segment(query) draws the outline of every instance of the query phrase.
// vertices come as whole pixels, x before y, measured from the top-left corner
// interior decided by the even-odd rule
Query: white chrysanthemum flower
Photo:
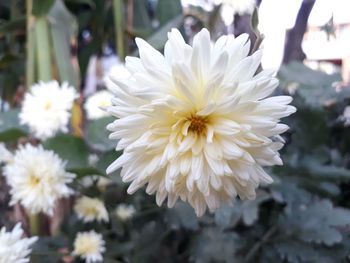
[[[103,256],[102,255],[105,251],[105,243],[101,234],[99,234],[94,231],[89,231],[91,232],[82,232],[78,233],[76,238],[74,242],[74,248],[73,255],[79,256],[83,259],[85,259],[85,262],[88,263],[99,262],[103,260]]]
[[[6,232],[5,227],[1,228],[0,233],[0,263],[25,263],[29,262],[29,256],[31,252],[31,246],[37,241],[37,237],[26,238],[22,238],[23,234],[23,231],[19,222],[11,232]]]
[[[85,222],[91,222],[95,220],[98,221],[103,221],[108,222],[109,219],[107,210],[104,204],[100,199],[96,198],[91,198],[86,196],[80,197],[82,198],[77,199],[74,207],[74,211],[75,211],[79,219],[81,219]]]
[[[228,202],[238,194],[241,198],[255,199],[255,190],[260,183],[271,183],[272,179],[261,166],[282,165],[278,151],[283,145],[280,134],[287,130],[289,126],[279,123],[279,119],[295,112],[295,107],[287,105],[293,100],[288,96],[268,97],[279,84],[272,71],[264,70],[256,74],[261,58],[261,50],[248,57],[250,45],[247,33],[235,38],[231,35],[220,37],[215,44],[211,44],[209,32],[205,28],[194,37],[193,47],[186,44],[178,30],[173,29],[168,35],[164,56],[141,39],[136,39],[141,58],[126,57],[126,65],[133,77],[128,80],[119,80],[113,76],[106,82],[115,95],[113,105],[107,110],[118,119],[106,127],[112,132],[110,138],[119,140],[116,150],[124,150],[123,154],[107,168],[108,174],[122,167],[121,176],[124,182],[132,182],[128,189],[128,193],[133,193],[147,183],[146,193],[155,194],[158,206],[168,197],[168,206],[172,208],[179,197],[193,206],[198,216],[204,213],[207,206],[212,211],[220,207],[222,202]]]
[[[60,198],[68,196],[74,192],[66,185],[73,181],[74,175],[65,171],[65,163],[52,151],[44,150],[41,145],[35,147],[29,144],[20,146],[15,153],[11,162],[6,164],[3,171],[7,182],[11,189],[11,205],[19,203],[25,207],[29,211],[34,214],[41,212],[51,215],[53,214],[53,209],[57,200]]]
[[[84,105],[84,108],[87,114],[87,118],[90,120],[93,120],[108,116],[108,113],[102,108],[106,108],[106,107],[111,105],[111,100],[113,96],[109,91],[105,90],[101,90],[92,95],[88,97]]]
[[[346,106],[348,107],[345,107],[343,114],[341,117],[341,119],[344,123],[344,126],[350,126],[350,106]]]
[[[115,215],[122,221],[125,221],[131,218],[136,212],[136,210],[133,205],[119,204],[121,205],[118,205],[115,211]]]
[[[256,4],[255,0],[220,0],[219,2],[232,8],[234,13],[240,15],[248,14],[252,14],[256,5]]]
[[[74,88],[67,83],[63,83],[60,88],[58,81],[41,82],[32,86],[29,92],[25,96],[20,114],[19,113],[20,122],[29,126],[30,129],[34,136],[40,139],[46,139],[55,135],[58,131],[67,132],[67,128],[71,114],[70,111],[72,108],[74,101],[78,96]]]
[[[12,153],[7,149],[4,143],[0,143],[0,164],[3,163],[9,162],[13,157]]]

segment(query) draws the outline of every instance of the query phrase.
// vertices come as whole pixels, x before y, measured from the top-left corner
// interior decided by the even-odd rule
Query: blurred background
[[[73,186],[82,194],[100,198],[107,207],[110,219],[108,223],[81,224],[72,210],[74,198],[60,202],[53,218],[43,216],[42,237],[34,246],[31,262],[81,262],[70,256],[74,236],[79,231],[93,229],[102,233],[106,243],[104,262],[302,262],[334,263],[350,261],[350,126],[350,0],[100,0],[0,0],[0,140],[11,149],[24,142],[33,140],[28,135],[28,129],[19,123],[18,114],[24,95],[35,82],[53,80],[68,81],[81,95],[73,107],[69,134],[58,135],[43,142],[44,149],[54,150],[62,159],[67,160],[67,169],[78,175]],[[111,96],[105,89],[103,78],[110,73],[121,76],[129,76],[123,62],[127,55],[138,56],[134,37],[141,37],[162,52],[169,31],[175,27],[181,31],[187,42],[191,43],[193,36],[204,27],[209,28],[213,42],[222,35],[249,33],[253,45],[263,48],[262,67],[276,69],[280,83],[277,93],[292,95],[298,112],[285,120],[291,128],[284,136],[286,145],[282,152],[283,166],[270,169],[275,183],[260,189],[256,201],[236,201],[233,207],[227,206],[198,219],[188,205],[180,202],[172,209],[155,206],[154,197],[138,192],[132,196],[126,195],[126,186],[121,181],[117,172],[106,178],[105,173],[106,166],[118,156],[104,128],[111,120],[99,107],[109,105]],[[28,224],[25,212],[19,205],[9,206],[9,190],[4,180],[0,178],[0,225],[10,226],[19,221]],[[115,209],[120,204],[133,208],[122,215]],[[92,97],[102,91],[106,93],[91,101]]]

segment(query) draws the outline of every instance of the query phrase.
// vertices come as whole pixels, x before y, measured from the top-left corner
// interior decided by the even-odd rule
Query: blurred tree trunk
[[[249,38],[251,42],[251,49],[253,48],[257,37],[256,36],[251,27],[251,15],[249,14],[246,14],[242,15],[235,15],[234,20],[234,35],[237,36],[238,36],[244,33],[248,33],[249,34]]]
[[[304,0],[298,12],[295,25],[291,30],[287,31],[286,36],[285,46],[283,59],[283,63],[286,64],[292,61],[300,61],[305,60],[306,56],[303,51],[301,46],[304,34],[306,33],[308,19],[316,0]]]

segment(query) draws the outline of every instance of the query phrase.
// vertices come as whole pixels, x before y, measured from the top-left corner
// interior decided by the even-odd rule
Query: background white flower
[[[78,233],[76,238],[74,242],[74,248],[73,255],[79,256],[83,259],[85,259],[86,263],[88,263],[99,262],[103,260],[103,256],[102,255],[105,251],[105,242],[103,239],[102,235],[95,232],[95,231],[92,231],[88,232],[82,232]]]
[[[92,120],[97,119],[108,116],[110,115],[104,110],[103,109],[111,105],[111,101],[113,97],[113,95],[107,90],[101,90],[88,97],[84,105],[84,109],[85,109],[87,115],[87,119]]]
[[[79,219],[81,219],[85,222],[91,222],[95,220],[99,221],[103,221],[107,222],[109,219],[107,210],[104,204],[100,199],[96,198],[92,198],[85,196],[84,196],[77,199],[75,204],[74,209]]]
[[[6,232],[5,227],[1,228],[0,233],[0,263],[25,263],[29,262],[30,255],[31,251],[32,251],[30,247],[37,241],[37,237],[26,238],[22,238],[23,234],[23,231],[19,222],[10,232]]]
[[[247,14],[252,14],[256,5],[256,1],[254,0],[221,0],[217,2],[220,2],[225,5],[231,7],[233,10],[234,14],[242,15]]]
[[[71,114],[70,111],[72,108],[74,100],[78,97],[78,95],[74,88],[65,82],[60,87],[58,81],[41,82],[32,86],[29,92],[25,96],[20,114],[19,113],[20,123],[28,125],[32,133],[39,139],[46,139],[55,135],[58,131],[67,132],[68,128],[67,128]]]
[[[102,192],[104,192],[108,186],[109,185],[113,183],[113,181],[109,178],[103,176],[97,175],[93,175],[89,176],[85,176],[79,180],[82,185],[86,188],[88,188],[95,184],[96,183],[97,188]]]
[[[271,183],[272,179],[261,166],[282,165],[278,151],[283,146],[282,139],[278,135],[287,130],[289,126],[279,123],[279,119],[295,112],[295,107],[287,105],[293,99],[288,96],[279,96],[267,98],[278,85],[278,80],[273,77],[274,71],[264,70],[255,75],[261,60],[261,50],[249,57],[250,44],[247,33],[235,38],[231,35],[220,37],[215,44],[211,43],[208,30],[204,29],[194,37],[193,47],[187,45],[178,30],[174,29],[169,33],[163,55],[141,39],[135,39],[140,52],[140,58],[126,57],[126,66],[132,74],[132,78],[119,80],[113,77],[107,82],[110,89],[114,94],[113,105],[107,110],[118,119],[108,125],[111,139],[119,139],[117,150],[124,150],[123,154],[107,168],[108,174],[122,167],[121,176],[124,182],[132,182],[127,190],[130,194],[147,184],[146,193],[155,194],[158,206],[168,197],[168,206],[172,208],[179,197],[193,206],[198,216],[202,215],[207,207],[212,211],[218,208],[224,202],[229,202],[238,194],[241,198],[255,199],[255,190],[260,183]]]
[[[3,171],[7,182],[10,187],[11,199],[11,206],[19,202],[22,205],[33,214],[41,212],[52,215],[55,204],[59,198],[66,197],[73,193],[73,191],[66,184],[72,182],[74,175],[65,171],[65,163],[52,151],[44,150],[41,145],[36,147],[29,144],[20,146],[15,153],[12,161],[5,165]]]
[[[118,205],[115,211],[116,216],[122,221],[125,221],[131,218],[135,214],[136,210],[134,206],[133,205],[121,204],[119,205]]]

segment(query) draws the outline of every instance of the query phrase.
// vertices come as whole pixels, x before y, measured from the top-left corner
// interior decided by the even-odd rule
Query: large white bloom
[[[103,260],[103,256],[102,255],[105,251],[105,243],[101,234],[99,234],[94,231],[89,231],[91,232],[82,232],[78,233],[76,238],[74,242],[74,248],[73,255],[79,256],[83,259],[85,259],[85,262],[88,263],[99,262]]]
[[[6,232],[5,227],[1,228],[0,233],[0,263],[25,263],[29,262],[29,255],[31,252],[31,246],[37,241],[37,237],[26,238],[22,238],[23,234],[23,231],[20,224],[18,223],[11,232]]]
[[[122,167],[121,176],[124,182],[132,182],[128,189],[128,193],[133,193],[147,183],[146,193],[151,194],[155,193],[158,206],[168,197],[168,206],[172,207],[179,197],[193,206],[198,216],[202,215],[208,206],[211,211],[238,195],[242,198],[255,199],[255,190],[260,183],[271,183],[272,179],[261,166],[282,165],[278,151],[283,145],[280,134],[287,130],[289,126],[279,123],[279,119],[295,112],[295,107],[287,105],[293,99],[288,96],[279,96],[267,98],[278,85],[278,80],[273,77],[274,72],[266,70],[256,74],[261,58],[261,50],[248,57],[250,46],[246,33],[235,39],[232,35],[220,37],[215,44],[211,44],[209,33],[205,28],[194,37],[193,47],[186,44],[178,30],[173,29],[168,35],[164,56],[141,39],[136,39],[141,58],[126,57],[126,65],[133,77],[128,80],[120,80],[112,76],[107,82],[109,87],[115,94],[113,105],[107,110],[118,119],[106,127],[112,132],[110,138],[119,140],[116,150],[124,150],[123,154],[107,168],[108,174]]]
[[[46,139],[55,135],[59,131],[66,132],[70,117],[70,111],[72,108],[74,100],[77,98],[77,94],[74,88],[70,86],[66,82],[60,87],[57,81],[51,81],[46,83],[41,82],[32,86],[30,90],[25,96],[19,117],[22,124],[28,125],[32,133],[39,139]]]
[[[109,91],[105,90],[101,90],[88,97],[84,105],[84,108],[86,112],[88,120],[93,120],[108,116],[108,113],[104,110],[102,109],[104,108],[111,105],[112,94]]]
[[[131,218],[132,218],[136,211],[135,207],[132,205],[121,204],[119,205],[118,205],[115,211],[115,214],[121,221],[125,221]]]
[[[103,202],[97,198],[92,198],[85,196],[82,197],[78,199],[77,199],[75,204],[74,209],[77,214],[78,218],[83,220],[85,222],[91,222],[95,220],[99,221],[103,221],[107,222],[108,220],[108,213],[106,208]]]
[[[41,145],[37,147],[27,144],[25,145],[20,147],[15,153],[12,160],[6,164],[3,171],[7,182],[10,187],[11,199],[11,205],[19,202],[23,206],[32,213],[43,212],[47,214],[52,215],[55,202],[60,198],[69,196],[73,191],[65,184],[72,182],[74,175],[65,171],[65,163],[52,151],[44,150]]]
[[[220,2],[227,6],[231,7],[232,8],[234,13],[237,14],[241,15],[246,14],[252,14],[256,5],[256,4],[255,0],[220,0],[217,2]]]

